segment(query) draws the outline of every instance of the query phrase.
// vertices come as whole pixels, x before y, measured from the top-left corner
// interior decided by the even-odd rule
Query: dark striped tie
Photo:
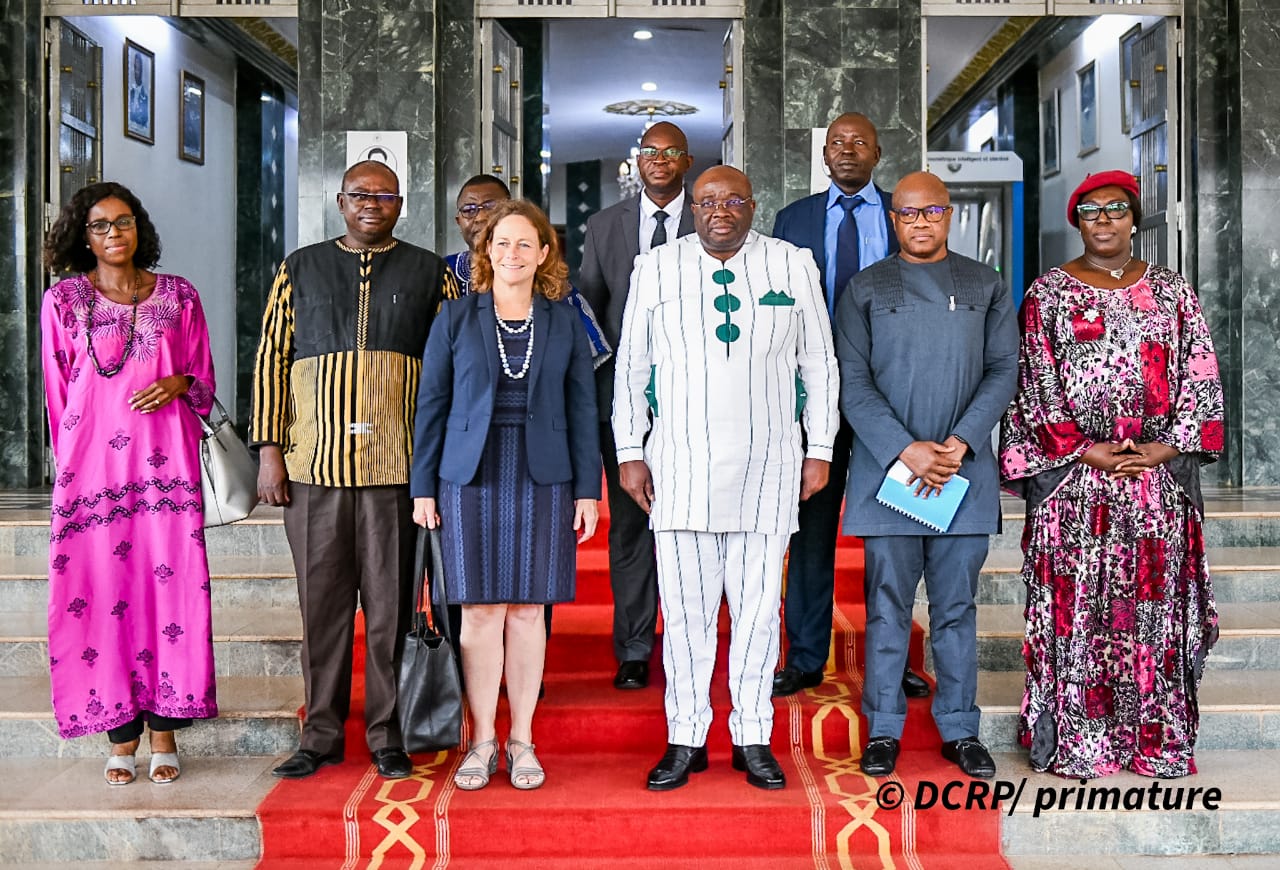
[[[665,222],[668,218],[668,214],[664,211],[658,209],[653,216],[657,224],[651,239],[651,249],[662,245],[667,242],[667,233],[665,227]]]

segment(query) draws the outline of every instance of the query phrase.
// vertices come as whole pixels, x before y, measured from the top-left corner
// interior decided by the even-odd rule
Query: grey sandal
[[[506,749],[506,764],[512,786],[522,790],[530,790],[540,788],[545,783],[545,772],[534,751],[535,745],[508,738]],[[518,781],[521,777],[528,781]]]
[[[495,737],[481,743],[472,745],[462,761],[462,765],[454,774],[455,785],[462,790],[477,790],[485,787],[488,783],[490,778],[497,768],[498,762],[497,750]],[[492,747],[492,752],[487,764],[482,759],[480,751],[487,747]]]

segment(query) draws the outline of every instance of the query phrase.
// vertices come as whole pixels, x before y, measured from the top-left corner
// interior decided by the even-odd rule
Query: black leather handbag
[[[405,748],[409,752],[439,751],[457,747],[461,741],[462,707],[461,680],[450,637],[439,530],[419,529],[416,545],[414,608],[410,630],[405,637],[398,673],[398,716]],[[430,554],[430,571],[426,570],[428,550]]]

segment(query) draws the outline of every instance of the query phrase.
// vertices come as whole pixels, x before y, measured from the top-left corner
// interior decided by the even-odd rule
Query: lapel
[[[498,354],[494,329],[496,323],[493,296],[491,292],[473,294],[477,315],[475,319],[475,331],[476,337],[483,348],[489,371],[489,382],[496,390],[500,369],[500,360]]]
[[[692,209],[691,205],[692,199],[692,192],[686,189],[677,237],[682,237],[694,232],[694,227]]]
[[[900,247],[890,213],[892,198],[890,193],[876,185],[876,189],[882,201],[882,211],[886,227],[888,244],[887,249],[887,256],[899,253]]]
[[[826,206],[828,191],[826,190],[813,195],[809,198],[808,218],[809,222],[809,237],[815,241],[812,247],[823,285],[823,292],[825,297],[827,255],[825,247],[826,221]]]
[[[622,209],[621,219],[622,247],[628,257],[627,262],[630,263],[639,253],[639,238],[640,216],[639,195],[626,200],[627,206]],[[628,274],[630,271],[630,266],[628,266]]]
[[[551,323],[550,300],[539,294],[534,294],[532,308],[533,320],[531,328],[533,335],[531,339],[532,346],[528,390],[528,401],[532,406],[537,382],[550,338],[549,332]]]

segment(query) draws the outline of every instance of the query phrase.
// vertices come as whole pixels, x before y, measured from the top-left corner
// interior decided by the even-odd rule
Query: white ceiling
[[[977,53],[1008,20],[1004,17],[964,16],[940,17],[929,16],[927,20],[926,49],[927,81],[925,105],[929,106],[969,63]]]
[[[626,159],[644,129],[646,118],[606,114],[605,105],[630,100],[653,99],[677,101],[697,107],[697,114],[669,118],[686,133],[695,162],[690,178],[719,161],[722,118],[723,41],[730,22],[715,19],[645,20],[603,19],[552,19],[547,22],[544,76],[544,125],[550,137],[553,164],[602,158],[607,166]],[[634,31],[648,29],[654,38],[643,41],[633,38]],[[657,83],[657,90],[645,93],[640,86],[645,81]]]

